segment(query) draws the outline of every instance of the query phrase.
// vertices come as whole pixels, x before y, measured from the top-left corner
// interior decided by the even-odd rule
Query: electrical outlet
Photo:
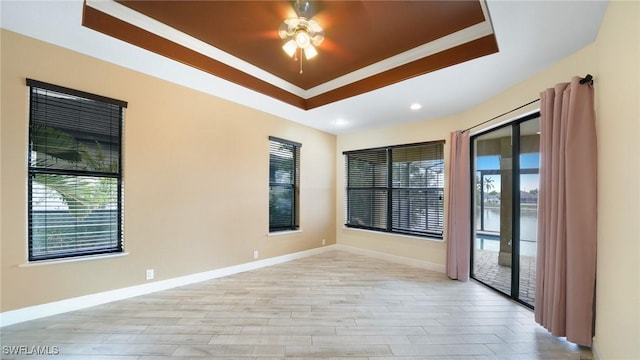
[[[322,244],[323,246],[326,245],[326,240],[324,239],[322,239]]]
[[[259,257],[259,252],[258,250],[254,250],[253,254],[253,258],[256,259],[260,258]]]
[[[146,272],[146,280],[150,280],[154,279],[154,269],[147,269]]]

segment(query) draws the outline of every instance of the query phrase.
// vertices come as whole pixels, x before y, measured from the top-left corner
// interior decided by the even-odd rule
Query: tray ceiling
[[[303,59],[303,74],[299,73],[300,63],[286,55],[282,49],[283,42],[278,35],[278,28],[285,18],[295,16],[292,1],[104,1],[88,0],[84,3],[82,22],[84,26],[177,61],[305,110],[314,108],[368,92],[424,74],[497,52],[498,47],[484,2],[475,1],[312,1],[312,16],[325,30],[325,40],[318,48],[318,56],[308,61]]]
[[[343,67],[350,60],[357,46],[337,46],[334,29],[340,29],[327,10],[316,3],[315,16],[325,29],[327,39],[320,45],[318,57],[304,64],[304,74],[300,77],[297,66],[281,49],[283,41],[277,38],[277,28],[286,14],[272,15],[275,23],[263,35],[264,41],[240,36],[243,41],[257,44],[272,52],[270,66],[277,62],[289,67],[282,75],[277,75],[216,47],[113,0],[72,0],[24,1],[2,0],[0,4],[0,28],[30,37],[263,112],[333,134],[346,134],[407,123],[441,119],[460,114],[504,92],[592,43],[597,37],[608,3],[600,0],[546,1],[527,0],[519,1],[485,0],[477,3],[485,20],[479,23],[377,62],[320,84],[295,84],[297,80],[318,76],[331,57],[343,59]],[[350,22],[358,24],[357,39],[371,47],[386,39],[386,31],[364,24],[370,2],[344,1],[351,6],[360,5],[360,12],[346,14]],[[499,51],[473,59],[466,51],[457,51],[460,63],[448,67],[455,51],[444,49],[460,47],[479,39],[495,37]],[[535,99],[543,86],[568,80],[562,75],[521,96],[507,97],[495,109],[504,111]],[[598,74],[585,63],[577,61],[571,75],[593,74],[597,82]],[[260,14],[230,21],[235,26],[245,21],[261,23],[266,15]],[[91,16],[98,16],[93,21],[95,27],[114,30],[114,36],[82,25]],[[438,134],[415,134],[416,141],[435,138]],[[399,1],[407,6],[431,1]],[[141,44],[133,45],[119,37],[137,39]],[[462,34],[458,44],[449,40]],[[412,35],[421,32],[412,29],[406,31]],[[406,65],[415,62],[418,70]],[[180,60],[180,54],[190,56]]]

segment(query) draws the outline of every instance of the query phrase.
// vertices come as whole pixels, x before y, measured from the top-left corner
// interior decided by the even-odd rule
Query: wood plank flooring
[[[331,250],[321,254],[270,267],[77,311],[1,328],[2,359],[89,359],[112,360],[215,359],[279,359],[283,358],[390,359],[487,360],[496,359],[573,359],[590,358],[590,352],[552,336],[533,322],[533,312],[476,283],[452,281],[442,274],[339,250]],[[11,346],[25,346],[20,356],[8,353]],[[39,349],[57,356],[33,355]]]

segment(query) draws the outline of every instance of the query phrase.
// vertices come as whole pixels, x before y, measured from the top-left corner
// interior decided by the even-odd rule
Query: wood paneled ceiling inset
[[[283,42],[276,31],[283,20],[294,15],[292,2],[284,1],[103,1],[87,0],[84,6],[83,25],[103,33],[186,64],[301,108],[308,109],[360,94],[465,61],[497,52],[497,43],[483,3],[478,1],[312,1],[313,17],[325,30],[326,39],[318,48],[318,57],[303,62],[304,74],[299,74],[299,63],[288,57],[282,49]],[[220,50],[235,57],[235,61],[215,59],[211,54]],[[209,52],[201,45],[195,49],[193,38],[212,48]]]

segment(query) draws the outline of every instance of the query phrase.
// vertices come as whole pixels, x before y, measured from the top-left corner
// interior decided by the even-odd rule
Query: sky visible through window
[[[492,156],[482,156],[476,157],[476,170],[500,170],[499,157],[500,156],[494,155]],[[539,167],[540,158],[539,153],[526,153],[521,155],[520,160],[520,167],[523,169],[538,169]],[[521,176],[521,182],[520,186],[523,191],[528,191],[539,188],[539,174],[525,174]],[[492,179],[493,191],[500,192],[500,185],[499,176],[486,175],[485,179],[490,178]]]

